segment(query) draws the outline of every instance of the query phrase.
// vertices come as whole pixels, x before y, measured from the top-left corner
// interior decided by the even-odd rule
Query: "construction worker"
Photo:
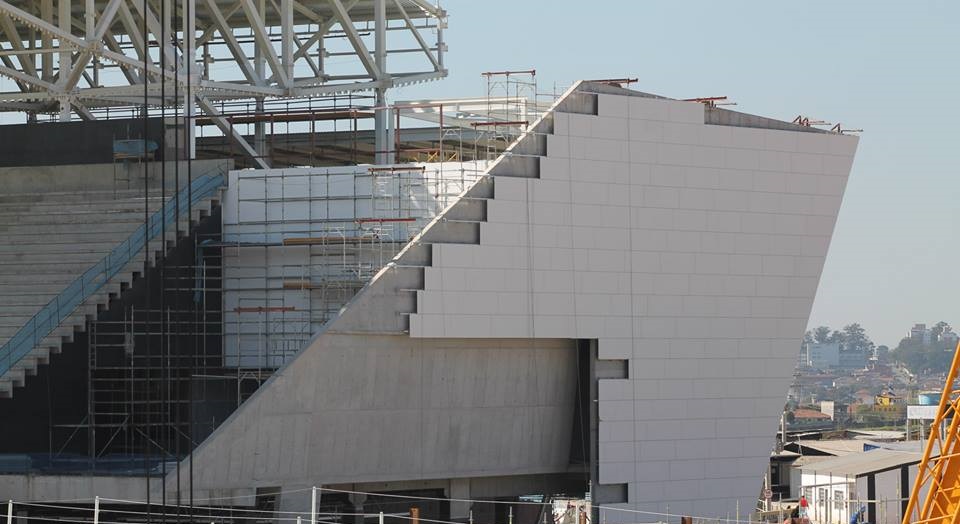
[[[853,514],[850,519],[849,524],[860,524],[866,512],[866,506],[861,505],[858,511]]]

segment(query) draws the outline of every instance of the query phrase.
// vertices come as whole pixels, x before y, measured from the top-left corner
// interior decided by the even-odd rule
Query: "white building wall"
[[[599,483],[628,485],[628,509],[718,517],[755,504],[786,394],[858,139],[848,136],[704,124],[704,107],[698,103],[600,94],[598,116],[557,113],[537,179],[498,177],[479,245],[437,245],[409,328],[412,337],[548,337],[598,339],[600,359],[629,359],[629,379],[599,381]]]
[[[808,511],[810,520],[821,524],[848,524],[851,511],[856,511],[862,499],[858,496],[857,479],[851,476],[837,475],[804,470],[801,475],[801,482],[804,490],[809,489],[811,495],[808,499]],[[865,498],[865,486],[862,490]]]

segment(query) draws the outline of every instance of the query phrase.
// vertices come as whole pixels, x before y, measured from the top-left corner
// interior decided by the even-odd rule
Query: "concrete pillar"
[[[353,506],[353,513],[356,513],[353,519],[354,524],[364,524],[364,519],[363,515],[364,511],[364,504],[367,498],[367,494],[351,493],[348,498]]]
[[[453,499],[462,499],[462,501],[450,500],[450,520],[457,521],[467,521],[471,507],[470,503],[465,501],[470,498],[470,483],[469,479],[451,479],[449,487],[447,490],[447,497]]]

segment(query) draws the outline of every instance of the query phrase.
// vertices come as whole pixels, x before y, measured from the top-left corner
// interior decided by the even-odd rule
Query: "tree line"
[[[889,359],[903,364],[914,374],[941,373],[948,369],[952,360],[955,347],[953,343],[940,340],[942,334],[952,329],[947,322],[939,321],[930,328],[930,335],[927,342],[922,339],[914,339],[909,336],[904,337],[892,351],[885,345],[878,346],[873,343],[863,327],[858,323],[848,324],[838,331],[827,326],[819,326],[806,332],[804,338],[804,343],[839,343],[841,348],[847,350],[862,350],[882,361]]]
[[[842,348],[848,350],[860,350],[868,352],[872,354],[876,348],[875,344],[871,341],[864,328],[858,323],[853,323],[845,326],[840,330],[834,330],[827,326],[820,326],[806,332],[804,338],[804,343],[839,343]]]
[[[955,347],[953,343],[939,339],[941,334],[951,329],[947,322],[941,321],[933,325],[930,329],[929,343],[906,336],[901,340],[895,351],[891,352],[891,357],[902,363],[914,374],[944,373],[949,369],[954,353]]]

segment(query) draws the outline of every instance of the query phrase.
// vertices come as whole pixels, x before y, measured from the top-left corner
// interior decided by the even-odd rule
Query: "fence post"
[[[378,520],[379,524],[384,524],[384,512],[380,510]]]
[[[99,510],[100,502],[99,495],[95,497],[94,507],[93,524],[99,524]]]
[[[8,500],[7,509],[7,514],[6,523],[8,524],[12,524],[13,508],[13,502],[12,500]]]
[[[316,524],[317,508],[316,509],[317,499],[317,490],[316,486],[312,487],[311,504],[311,524]]]
[[[513,507],[511,506],[509,507],[508,518],[508,524],[513,524]]]

